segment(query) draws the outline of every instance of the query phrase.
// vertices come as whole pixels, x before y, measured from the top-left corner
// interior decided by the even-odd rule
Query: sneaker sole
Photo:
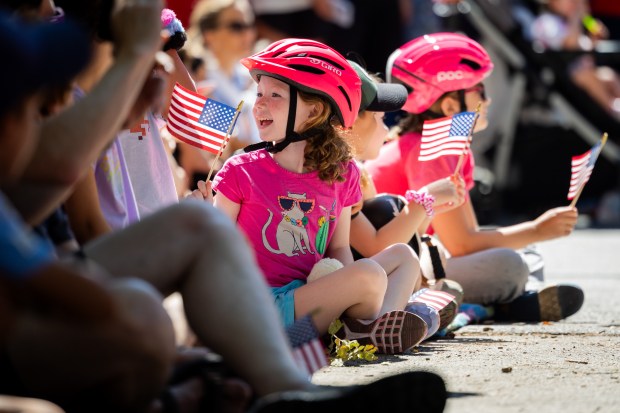
[[[397,354],[402,353],[412,348],[418,344],[426,337],[427,331],[427,326],[423,319],[416,315],[405,311],[396,310],[385,314],[369,324],[364,324],[355,319],[349,318],[343,320],[345,331],[345,337],[350,340],[356,339],[360,344],[373,344],[378,348],[377,352],[384,354]]]
[[[440,321],[439,330],[442,330],[448,326],[455,318],[457,314],[458,306],[457,301],[453,301],[449,303],[449,304],[439,311]]]
[[[315,392],[293,391],[279,393],[266,396],[260,399],[248,413],[285,413],[345,412],[379,412],[402,413],[414,411],[418,412],[439,413],[444,411],[447,395],[444,381],[438,375],[428,372],[408,372],[401,374],[387,377],[366,385],[339,388],[335,387],[328,387],[324,390]]]
[[[576,313],[582,306],[584,299],[583,291],[577,287],[565,285],[547,287],[541,290],[538,295],[538,299],[540,311],[540,321],[558,321],[568,317]]]
[[[544,288],[538,292],[522,296],[510,303],[496,307],[496,314],[495,319],[499,321],[518,321],[527,322],[558,321],[568,317],[576,313],[581,307],[584,301],[584,292],[578,287],[570,285],[553,285]]]

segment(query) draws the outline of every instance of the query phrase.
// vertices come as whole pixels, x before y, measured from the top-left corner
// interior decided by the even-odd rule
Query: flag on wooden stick
[[[417,161],[429,161],[447,155],[462,155],[468,146],[474,123],[477,116],[477,112],[462,112],[451,116],[424,122],[419,156]]]
[[[291,325],[286,328],[286,332],[293,350],[294,357],[299,367],[309,376],[324,366],[328,365],[325,349],[320,339],[319,334],[312,320],[311,314],[297,320]]]
[[[218,155],[225,146],[235,125],[238,110],[232,107],[211,99],[208,99],[201,95],[185,88],[177,83],[173,89],[171,102],[168,114],[167,128],[171,135],[180,140],[196,147]]]
[[[604,133],[603,139],[593,146],[591,149],[580,155],[572,157],[571,162],[571,176],[569,189],[567,197],[568,200],[573,200],[572,205],[573,207],[579,195],[591,176],[595,163],[608,135]]]

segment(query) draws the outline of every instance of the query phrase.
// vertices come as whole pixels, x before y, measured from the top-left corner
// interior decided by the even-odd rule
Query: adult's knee
[[[133,346],[125,351],[119,350],[120,357],[125,358],[123,367],[118,373],[118,382],[109,390],[117,397],[119,405],[129,406],[132,410],[147,403],[159,394],[171,371],[176,352],[175,335],[171,320],[162,303],[163,298],[155,288],[148,283],[139,279],[131,278],[115,279],[110,286],[110,290],[119,305],[121,316],[127,320],[131,327],[129,332]]]
[[[25,386],[36,395],[56,402],[70,411],[111,412],[142,411],[161,391],[170,373],[175,354],[174,334],[170,320],[163,308],[160,294],[145,281],[128,278],[111,280],[106,287],[118,307],[115,316],[99,324],[85,323],[54,314],[44,316],[36,312],[25,313],[16,326],[7,345],[7,351]]]
[[[234,223],[221,211],[209,204],[203,201],[188,199],[166,209],[166,222],[171,223],[176,227],[192,233],[199,233],[205,229],[231,229],[235,228]]]

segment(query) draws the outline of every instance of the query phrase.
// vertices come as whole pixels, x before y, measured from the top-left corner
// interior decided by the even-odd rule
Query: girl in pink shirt
[[[486,96],[483,81],[492,71],[493,65],[488,54],[480,44],[463,35],[451,33],[437,33],[413,39],[398,49],[389,57],[386,72],[390,80],[404,84],[409,90],[409,96],[403,108],[409,113],[399,126],[399,138],[385,145],[377,159],[365,164],[378,190],[400,194],[410,189],[420,188],[441,177],[455,172],[459,155],[447,155],[430,162],[418,162],[422,127],[425,121],[474,110],[480,102],[481,106],[474,133],[487,127],[487,110],[491,100]],[[523,248],[532,243],[567,235],[572,231],[577,219],[577,210],[569,206],[550,209],[535,220],[506,227],[484,230],[479,228],[471,201],[468,196],[460,206],[434,217],[432,223],[435,233],[447,250],[446,276],[455,280],[463,286],[465,302],[495,305],[495,319],[502,320],[537,321],[547,320],[554,321],[567,317],[578,311],[583,302],[583,291],[577,287],[569,285],[559,285],[525,291],[530,273],[541,276],[542,257],[534,255],[540,267],[529,268]],[[474,157],[470,149],[461,170],[467,189],[473,188]]]
[[[334,50],[316,41],[300,39],[285,39],[274,43],[261,52],[242,60],[258,84],[253,113],[263,142],[245,149],[251,152],[230,158],[214,179],[215,205],[237,222],[254,248],[258,262],[272,290],[285,324],[312,312],[318,331],[324,333],[334,319],[342,316],[344,337],[376,345],[382,353],[399,353],[410,349],[426,336],[427,327],[421,317],[403,310],[410,296],[420,281],[419,261],[408,245],[397,244],[367,259],[354,262],[349,245],[351,206],[360,200],[359,171],[352,158],[349,146],[343,139],[344,129],[352,126],[360,106],[361,93],[359,77],[346,60]],[[314,265],[324,257],[336,258],[345,266],[309,284],[306,280]]]

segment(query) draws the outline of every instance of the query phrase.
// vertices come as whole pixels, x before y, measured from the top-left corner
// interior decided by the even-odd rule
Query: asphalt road
[[[381,356],[377,362],[360,362],[342,366],[332,365],[315,374],[313,381],[318,384],[345,385],[370,382],[385,376],[412,370],[433,371],[442,376],[450,393],[445,413],[538,412],[584,413],[589,412],[620,412],[620,274],[620,230],[578,230],[568,237],[538,244],[545,259],[545,275],[548,282],[569,282],[581,286],[585,292],[585,303],[581,310],[571,318],[555,323],[517,324],[488,324],[467,326],[457,331],[454,339],[425,342],[412,353],[399,356]]]

